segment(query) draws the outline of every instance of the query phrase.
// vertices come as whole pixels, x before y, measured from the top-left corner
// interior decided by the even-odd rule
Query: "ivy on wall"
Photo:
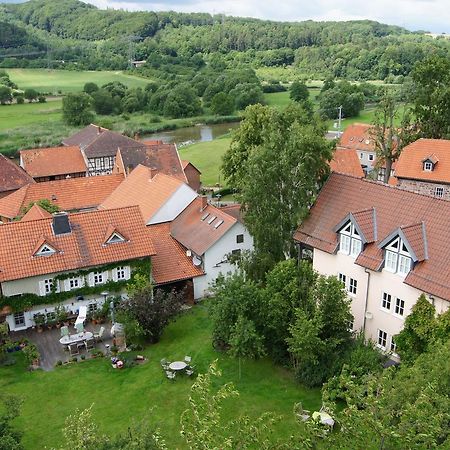
[[[40,296],[33,293],[25,293],[20,295],[0,298],[0,309],[8,305],[14,313],[16,312],[28,310],[35,306],[42,305],[48,305],[60,303],[68,299],[86,295],[98,294],[104,291],[111,293],[117,293],[122,291],[129,283],[133,283],[137,275],[143,276],[150,279],[151,267],[151,262],[148,257],[147,259],[125,261],[81,270],[58,275],[53,278],[54,282],[52,288],[52,292],[45,296]],[[130,280],[112,281],[94,286],[87,286],[86,280],[89,274],[93,272],[111,270],[124,265],[130,266],[131,272]],[[76,277],[85,278],[85,286],[80,288],[61,292],[56,292],[56,281],[61,281]]]

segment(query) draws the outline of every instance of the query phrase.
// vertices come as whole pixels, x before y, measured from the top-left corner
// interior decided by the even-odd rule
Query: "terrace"
[[[63,364],[69,362],[72,358],[68,351],[64,349],[67,347],[59,342],[61,335],[61,330],[56,328],[39,332],[35,329],[28,329],[23,331],[11,332],[10,335],[12,341],[19,341],[24,338],[28,339],[37,346],[40,354],[40,366],[43,370],[48,371],[54,368],[58,361],[61,361]],[[105,354],[109,346],[113,345],[112,337],[110,333],[111,323],[107,323],[100,325],[95,325],[88,322],[85,326],[85,330],[92,333],[99,333],[100,327],[104,326],[105,330],[101,341],[96,340],[95,349],[101,350]],[[80,348],[80,352],[79,359],[83,354],[87,360],[91,354],[86,349]],[[76,332],[72,324],[69,328],[71,334]]]

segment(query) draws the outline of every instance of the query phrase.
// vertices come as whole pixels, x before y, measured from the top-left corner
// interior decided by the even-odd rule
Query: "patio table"
[[[83,332],[81,333],[75,334],[67,336],[64,336],[59,340],[60,344],[65,345],[69,345],[71,344],[80,342],[88,339],[92,339],[93,337],[93,333],[91,332]]]
[[[175,371],[180,371],[186,369],[187,365],[184,361],[176,361],[169,364],[169,369]]]

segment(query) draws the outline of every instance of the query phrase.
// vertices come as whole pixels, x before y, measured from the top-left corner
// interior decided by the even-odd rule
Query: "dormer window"
[[[426,171],[431,172],[433,169],[433,163],[429,161],[425,161],[423,167],[425,172]]]
[[[354,224],[350,221],[343,227],[339,233],[340,243],[339,252],[349,255],[355,258],[358,256],[362,249],[362,242],[361,237],[358,232]]]
[[[397,273],[404,276],[408,274],[412,266],[412,259],[409,253],[407,248],[400,237],[398,237],[385,247],[385,269],[393,273]]]
[[[45,244],[40,247],[40,249],[34,254],[37,256],[49,256],[55,253],[57,251],[47,244]]]
[[[108,244],[115,243],[125,242],[125,238],[118,233],[116,232],[111,235],[111,236],[107,241],[106,243]]]

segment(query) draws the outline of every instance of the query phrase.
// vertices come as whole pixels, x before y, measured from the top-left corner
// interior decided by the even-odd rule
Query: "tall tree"
[[[244,114],[244,119],[234,137],[230,148],[224,156],[223,171],[231,186],[238,191],[237,196],[245,213],[247,227],[254,238],[257,251],[270,256],[275,262],[284,259],[293,251],[293,233],[301,220],[305,217],[323,178],[328,172],[328,162],[331,158],[331,144],[324,139],[324,126],[313,118],[299,105],[292,105],[282,112],[260,105],[256,105],[247,108]]]
[[[384,164],[385,168],[384,177],[384,182],[388,184],[393,164],[399,157],[404,147],[412,141],[413,137],[411,130],[409,111],[405,105],[400,105],[396,100],[395,96],[386,91],[375,112],[374,117],[370,131],[371,136],[375,143],[375,147],[377,158],[377,168],[379,171]],[[400,117],[400,108],[402,108],[402,117]]]
[[[305,83],[302,83],[298,81],[294,81],[291,86],[290,89],[290,98],[295,101],[298,102],[306,101],[309,97],[309,92],[307,87]]]
[[[434,55],[418,63],[411,74],[415,85],[413,96],[414,108],[414,114],[416,118],[419,130],[421,136],[426,138],[445,139],[450,139],[450,60],[448,57]]]
[[[93,114],[90,109],[91,107],[91,98],[88,94],[84,93],[78,93],[76,94],[69,94],[63,98],[62,106],[63,114],[63,120],[69,125],[78,126],[82,125],[86,125],[93,121]]]

